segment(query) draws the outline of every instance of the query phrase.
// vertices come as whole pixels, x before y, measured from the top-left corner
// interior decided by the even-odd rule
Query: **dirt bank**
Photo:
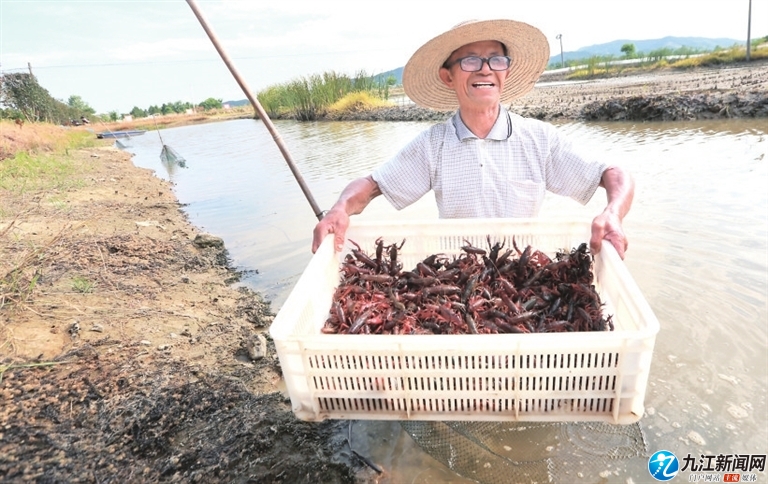
[[[650,121],[668,121],[702,119],[768,117],[768,61],[757,61],[752,63],[685,70],[665,69],[649,72],[629,72],[622,76],[595,80],[565,86],[560,84],[557,76],[544,76],[541,83],[530,93],[512,104],[512,109],[522,115],[547,120],[558,119]]]
[[[168,184],[146,170],[134,167],[126,153],[107,147],[69,152],[78,169],[62,190],[42,192],[28,190],[21,193],[0,190],[0,363],[0,482],[83,482],[352,482],[362,463],[350,460],[336,423],[308,424],[294,419],[288,400],[278,389],[280,370],[275,351],[266,331],[273,317],[270,305],[258,295],[232,284],[239,276],[227,267],[227,253],[220,240],[201,233],[188,222]]]
[[[628,121],[667,121],[700,119],[768,117],[768,59],[719,67],[697,68],[682,70],[668,68],[651,71],[627,71],[617,77],[565,83],[564,75],[545,73],[533,91],[510,104],[511,110],[523,116],[547,120]],[[430,120],[437,121],[445,119],[452,114],[420,108],[414,104],[346,114],[335,118],[345,120],[393,120],[397,121]]]

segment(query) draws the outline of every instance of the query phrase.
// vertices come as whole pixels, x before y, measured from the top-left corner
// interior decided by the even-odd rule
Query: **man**
[[[336,250],[341,251],[351,215],[360,214],[372,199],[382,194],[399,210],[433,190],[441,218],[499,217],[536,217],[547,190],[587,203],[600,185],[606,190],[607,206],[592,222],[590,246],[594,253],[599,252],[603,239],[610,241],[623,259],[628,243],[621,224],[632,203],[635,186],[631,176],[619,167],[598,163],[579,155],[553,125],[507,112],[501,105],[530,91],[548,63],[549,48],[545,37],[539,30],[527,24],[510,20],[466,21],[427,42],[411,58],[404,68],[403,83],[406,94],[420,106],[441,110],[459,108],[452,118],[423,132],[397,155],[368,176],[352,181],[343,191],[338,200],[314,229],[312,251],[316,251],[325,236],[333,233]]]

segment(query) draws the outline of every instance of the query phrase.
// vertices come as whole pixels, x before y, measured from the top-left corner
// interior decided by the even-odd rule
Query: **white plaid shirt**
[[[570,197],[583,204],[587,203],[596,191],[607,164],[587,159],[575,152],[570,142],[551,124],[509,113],[502,107],[499,116],[490,133],[485,139],[478,138],[463,124],[458,112],[451,118],[422,132],[393,158],[376,169],[371,175],[386,198],[398,211],[415,202],[430,190],[434,191],[440,218],[510,217],[534,217],[538,215],[547,190],[557,194]]]

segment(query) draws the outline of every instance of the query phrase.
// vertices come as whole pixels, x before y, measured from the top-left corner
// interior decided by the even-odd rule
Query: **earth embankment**
[[[666,68],[649,71],[627,71],[619,76],[581,81],[566,81],[563,73],[545,73],[532,91],[511,103],[510,110],[523,116],[546,120],[623,121],[677,121],[702,119],[751,118],[768,118],[768,61],[761,61],[682,70]],[[439,121],[448,118],[452,113],[424,109],[412,104],[397,106],[346,114],[333,118],[342,120]]]

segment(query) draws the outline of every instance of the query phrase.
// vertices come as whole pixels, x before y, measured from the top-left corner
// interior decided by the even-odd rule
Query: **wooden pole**
[[[186,0],[224,62],[243,91],[255,109],[258,116],[262,121],[272,136],[294,176],[299,184],[313,211],[318,220],[323,219],[323,214],[314,199],[300,172],[296,166],[281,137],[277,130],[255,96],[252,95],[250,90],[230,59],[219,43],[218,39],[207,23],[197,6],[195,0]]]
[[[746,52],[746,61],[748,62],[750,61],[751,43],[751,12],[752,0],[749,0],[748,21],[747,39]]]

